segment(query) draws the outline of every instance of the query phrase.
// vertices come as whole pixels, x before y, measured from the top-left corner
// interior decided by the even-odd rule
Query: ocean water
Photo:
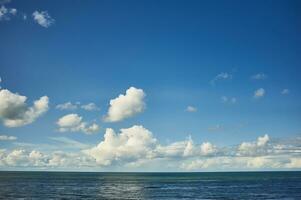
[[[255,199],[301,199],[301,172],[240,172],[192,173],[97,173],[65,172],[0,172],[0,198],[5,200],[12,199],[123,199],[154,199],[158,200],[165,199]]]

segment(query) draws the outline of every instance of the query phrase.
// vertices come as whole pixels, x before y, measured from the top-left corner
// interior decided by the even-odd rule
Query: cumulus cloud
[[[263,80],[267,78],[267,76],[263,73],[260,73],[256,74],[252,76],[251,75],[251,79],[258,80]]]
[[[93,165],[93,161],[88,157],[81,153],[73,153],[69,152],[67,153],[59,151],[52,152],[47,154],[36,150],[15,149],[10,151],[8,150],[4,150],[0,151],[0,167],[22,167],[23,170],[25,166],[26,167],[44,169],[46,166],[48,170],[49,168],[60,169],[66,169],[70,168],[75,169]]]
[[[233,76],[232,75],[228,73],[223,72],[219,74],[214,77],[210,82],[211,85],[215,85],[216,82],[222,80],[232,79]]]
[[[257,89],[254,93],[253,97],[257,99],[260,98],[264,97],[265,93],[265,90],[262,88],[258,88],[260,89]]]
[[[113,129],[108,128],[104,136],[104,141],[100,142],[97,146],[91,149],[84,151],[89,155],[93,157],[99,165],[111,165],[113,161],[136,160],[142,158],[151,157],[151,153],[153,148],[156,143],[156,139],[155,139],[150,131],[146,129],[142,126],[135,126],[125,129],[121,129],[119,134],[116,134]]]
[[[8,127],[16,127],[23,126],[29,124],[33,122],[39,117],[47,111],[49,107],[48,104],[49,104],[49,100],[47,96],[44,96],[34,102],[33,106],[29,107],[26,103],[27,97],[25,96],[20,95],[16,93],[13,93],[6,89],[2,89],[4,90],[0,90],[0,117],[2,120],[4,125]]]
[[[266,146],[270,139],[268,135],[266,133],[264,136],[260,137],[258,137],[256,142],[244,142],[239,145],[238,150],[238,155],[255,155],[253,154],[259,155],[263,153],[266,149],[264,147]]]
[[[201,144],[201,154],[204,155],[208,155],[212,154],[216,152],[216,147],[212,144],[209,142],[205,142]]]
[[[117,162],[121,163],[124,162],[138,162],[142,159],[154,160],[155,159],[174,159],[178,158],[179,160],[182,158],[197,157],[204,156],[202,157],[213,156],[217,151],[217,147],[209,142],[205,142],[200,145],[196,145],[190,136],[187,140],[174,142],[170,144],[166,145],[161,145],[151,132],[142,126],[136,125],[126,129],[121,129],[119,134],[116,134],[113,129],[107,129],[104,136],[104,140],[95,147],[85,150],[85,153],[93,157],[99,165],[106,166],[112,165]]]
[[[187,106],[186,111],[189,112],[197,112],[197,108],[192,106]]]
[[[234,170],[279,169],[301,169],[301,138],[298,137],[285,140],[275,139],[271,140],[268,135],[264,135],[251,142],[244,142],[236,146],[220,147],[216,146],[209,142],[204,142],[197,145],[190,136],[186,140],[178,141],[164,145],[159,142],[150,131],[142,126],[136,125],[129,128],[121,129],[118,133],[109,128],[105,131],[104,139],[96,146],[84,144],[65,137],[51,138],[54,141],[59,142],[61,149],[52,151],[47,150],[27,149],[19,148],[10,150],[0,149],[0,168],[7,168],[11,166],[22,167],[29,167],[61,169],[84,169],[85,166],[88,169],[128,170],[147,169],[152,170],[156,169],[194,171]],[[76,149],[64,148],[68,146],[76,146]],[[40,144],[32,147],[33,148],[40,147]]]
[[[67,114],[59,119],[57,122],[58,128],[59,126],[58,131],[63,132],[82,132],[86,134],[92,134],[98,132],[100,128],[96,123],[93,123],[89,125],[87,122],[83,122],[82,119],[82,117],[77,114]]]
[[[138,89],[134,87],[131,87],[127,90],[125,95],[121,94],[116,98],[111,100],[110,101],[110,106],[107,115],[103,119],[107,122],[116,122],[133,116],[144,111],[145,107],[145,103],[144,100],[145,94],[143,90],[142,89]]]
[[[282,95],[286,95],[290,93],[290,90],[288,89],[283,89],[281,92]]]
[[[0,135],[0,141],[12,141],[17,139],[17,137],[13,136],[4,135]]]
[[[47,28],[51,26],[55,21],[48,13],[47,11],[43,11],[39,12],[40,11],[34,11],[32,15],[35,22],[42,26],[42,27]]]

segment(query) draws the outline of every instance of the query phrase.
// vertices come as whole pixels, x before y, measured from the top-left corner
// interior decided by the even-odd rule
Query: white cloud
[[[14,150],[8,154],[5,158],[4,162],[8,164],[8,165],[15,166],[20,165],[18,166],[22,165],[21,166],[27,165],[28,159],[26,153],[26,151],[22,149],[17,149],[15,150]]]
[[[262,88],[257,89],[254,93],[254,98],[258,98],[256,99],[261,98],[265,95],[265,90]]]
[[[95,103],[87,103],[89,104],[82,105],[81,108],[87,111],[95,111],[100,110]]]
[[[154,150],[157,157],[176,157],[189,156],[193,155],[195,150],[192,139],[190,137],[188,140],[184,141],[179,141],[172,143],[168,145],[164,145],[158,144],[157,146]]]
[[[6,150],[0,151],[0,167],[6,167],[4,166],[15,167],[22,167],[23,170],[25,166],[26,167],[33,167],[41,169],[45,169],[47,166],[47,169],[52,168],[64,169],[72,167],[72,169],[80,168],[86,166],[91,166],[93,163],[93,161],[82,153],[66,153],[58,151],[53,152],[48,154],[43,153],[39,151],[35,150],[30,151],[22,149],[15,149],[11,151]]]
[[[286,95],[290,93],[290,90],[288,89],[283,89],[281,92],[282,95]]]
[[[210,82],[210,84],[215,85],[216,82],[220,80],[232,79],[233,76],[232,75],[228,73],[223,72],[219,74],[213,78]]]
[[[99,165],[111,165],[113,161],[136,160],[140,158],[144,158],[151,157],[151,153],[153,148],[156,143],[156,139],[153,137],[151,132],[142,126],[135,126],[125,129],[121,129],[119,134],[116,134],[113,129],[108,128],[104,136],[104,141],[100,142],[97,146],[91,149],[84,151],[89,155],[93,157]]]
[[[222,96],[221,99],[223,103],[226,103],[235,104],[237,101],[236,97],[232,97]]]
[[[145,107],[145,103],[144,100],[145,94],[143,90],[142,89],[138,89],[134,87],[131,87],[127,90],[125,95],[121,94],[116,98],[111,100],[110,101],[110,106],[107,114],[104,119],[105,121],[110,122],[116,122],[133,116],[144,111]]]
[[[265,146],[269,141],[270,140],[268,135],[266,133],[264,136],[260,137],[258,137],[257,142],[257,146],[262,147],[260,146]]]
[[[256,74],[252,76],[251,75],[251,79],[258,80],[262,80],[266,79],[267,76],[263,73],[260,73]]]
[[[217,152],[217,148],[212,144],[208,142],[205,142],[200,145],[195,145],[191,137],[183,141],[179,141],[166,145],[159,144],[156,138],[154,138],[151,132],[142,126],[135,126],[125,129],[121,129],[119,134],[116,134],[113,129],[107,129],[104,136],[104,140],[95,147],[88,149],[84,151],[86,154],[91,156],[95,159],[98,164],[102,166],[107,166],[112,165],[116,162],[121,163],[135,162],[134,163],[141,161],[141,159],[153,160],[158,159],[174,159],[178,158],[180,160],[184,158],[198,157],[202,156],[206,157],[215,155]]]
[[[2,120],[5,126],[10,127],[16,127],[25,125],[29,124],[33,122],[39,117],[47,111],[49,107],[48,106],[49,100],[47,96],[44,96],[34,102],[33,106],[30,107],[25,103],[28,97],[19,95],[20,94],[10,92],[9,90],[3,89],[4,90],[0,90],[0,117]]]
[[[51,18],[51,17],[48,13],[47,11],[43,11],[39,12],[40,11],[34,11],[32,15],[34,20],[40,25],[45,28],[47,28],[53,24],[55,20]]]
[[[78,141],[65,137],[51,137],[50,139],[54,141],[58,142],[64,146],[64,148],[73,148],[82,149],[86,149],[90,147],[90,145],[82,143]]]
[[[185,162],[182,163],[181,168],[185,170],[191,171],[192,170],[202,170],[206,171],[207,170],[211,171],[218,170],[216,171],[238,170],[242,169],[246,170],[267,169],[277,169],[285,167],[288,164],[285,162],[280,158],[275,157],[271,156],[266,156],[246,157],[221,156],[219,157],[210,157],[203,159],[196,159],[191,161]],[[294,168],[298,168],[296,165],[295,167],[291,167]]]
[[[0,8],[0,21],[3,20],[10,20],[11,18],[12,17],[16,15],[17,13],[17,9],[13,8],[8,8],[3,5]]]
[[[7,16],[8,10],[5,6],[1,6],[0,9],[0,20],[7,19],[9,18]]]
[[[265,151],[264,147],[266,146],[270,139],[268,135],[266,133],[264,136],[260,137],[258,137],[256,142],[243,142],[239,145],[238,150],[238,155],[252,155],[256,154],[257,155],[263,153]]]
[[[81,108],[87,111],[95,111],[100,110],[95,103],[90,103],[82,105],[81,104],[80,102],[73,103],[71,102],[65,102],[67,103],[59,104],[55,107],[60,110],[75,110],[79,108]]]
[[[89,125],[87,122],[83,122],[82,119],[82,117],[77,114],[69,114],[60,118],[57,122],[57,124],[59,128],[58,130],[61,132],[82,132],[86,134],[91,134],[95,133],[99,131],[100,127],[95,123]]]
[[[13,8],[11,8],[10,10],[9,8],[9,13],[13,15],[16,15],[17,13],[17,9]]]
[[[59,104],[57,105],[56,108],[62,110],[73,110],[77,109],[77,104],[73,104],[70,102],[65,102],[67,103]]]
[[[17,137],[13,136],[4,135],[0,135],[0,141],[12,141],[17,139]]]
[[[201,144],[201,154],[204,155],[208,155],[212,154],[216,152],[216,147],[209,142],[205,142]]]
[[[291,168],[301,168],[301,157],[292,157],[294,158],[290,158],[290,162],[286,164],[286,166],[284,167]]]
[[[192,106],[187,106],[186,111],[189,112],[197,112],[197,108]]]
[[[11,169],[8,167],[33,167],[41,169],[80,169],[82,172],[84,169],[130,171],[153,170],[178,170],[190,171],[193,170],[212,171],[243,170],[282,169],[301,169],[301,138],[294,138],[287,140],[270,140],[268,135],[261,136],[252,142],[245,142],[238,146],[218,147],[208,142],[204,142],[200,144],[195,144],[191,137],[181,141],[177,141],[166,145],[160,144],[150,131],[143,127],[137,125],[129,128],[123,129],[118,133],[111,129],[107,129],[103,140],[96,146],[84,144],[66,137],[49,138],[53,141],[59,142],[57,148],[45,150],[29,149],[29,146],[12,150],[0,149],[0,168]],[[41,145],[35,145],[31,148],[36,148]]]

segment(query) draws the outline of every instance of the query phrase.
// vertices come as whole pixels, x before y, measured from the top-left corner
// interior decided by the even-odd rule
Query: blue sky
[[[79,152],[91,159],[92,167],[78,168],[80,170],[170,170],[215,170],[215,166],[206,168],[202,165],[187,167],[196,160],[220,159],[234,154],[241,159],[264,162],[255,169],[262,169],[269,165],[269,161],[289,160],[277,168],[301,168],[300,150],[301,116],[300,85],[301,21],[300,2],[294,1],[110,1],[0,1],[0,73],[2,90],[7,89],[10,93],[5,95],[18,94],[27,97],[26,106],[14,111],[19,116],[27,116],[24,111],[30,109],[34,101],[45,95],[50,99],[46,111],[33,118],[32,122],[12,127],[6,125],[9,107],[15,103],[6,99],[0,101],[0,112],[2,123],[0,127],[1,135],[7,136],[0,144],[3,153],[0,164],[2,169],[17,169],[25,166],[29,169],[72,169],[72,167],[56,165],[50,167],[49,163],[56,151],[75,154]],[[119,129],[129,129],[135,125],[144,126],[137,134],[147,134],[144,129],[151,131],[153,136],[157,140],[156,144],[148,143],[152,155],[156,152],[161,156],[150,156],[142,153],[140,158],[123,158],[121,153],[111,152],[109,165],[98,159],[103,153],[103,148],[95,153],[85,153],[87,149],[92,149],[103,140],[108,128],[114,129],[118,138]],[[194,150],[193,156],[186,158],[164,154],[162,149],[158,150],[158,145],[167,147],[181,140],[186,146],[190,135],[196,147],[209,141],[213,150],[206,155]],[[294,154],[270,154],[261,152],[242,154],[238,152],[241,144],[248,142],[254,146],[248,151],[253,151],[257,139],[263,137],[266,133],[269,137],[267,145],[262,151],[281,145],[293,146]],[[130,105],[119,103],[116,109],[122,109],[121,120],[116,121],[104,120],[112,106],[109,101],[125,93],[131,87],[135,88]],[[21,162],[19,158],[14,158],[14,162],[8,161],[13,151],[25,149],[17,155],[25,157],[35,150],[43,154],[43,166]],[[76,114],[81,120],[78,126],[59,132],[58,119],[70,114]],[[77,109],[57,109],[57,105],[68,102],[77,105]],[[66,140],[80,143],[79,148],[66,149]],[[165,169],[157,159],[165,159],[176,164]],[[97,108],[88,111],[79,107],[93,102]],[[242,162],[237,168],[224,168],[228,170],[243,169],[253,170]],[[138,163],[151,163],[149,169],[142,165],[135,168],[127,167]],[[92,133],[84,134],[93,123],[99,127]],[[231,148],[231,153],[221,153],[223,148]],[[185,163],[183,168],[177,169],[177,162]],[[13,141],[6,138],[14,135]],[[287,141],[296,141],[292,145]],[[64,141],[57,142],[57,137]],[[253,95],[258,90],[258,96]],[[143,93],[142,97],[136,97]]]

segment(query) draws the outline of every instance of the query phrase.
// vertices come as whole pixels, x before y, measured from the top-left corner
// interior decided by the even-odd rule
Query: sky
[[[243,171],[266,170],[301,170],[301,88],[300,84],[301,68],[301,2],[290,0],[221,1],[145,0],[118,1],[114,0],[88,0],[40,1],[0,0],[0,170],[129,171]]]

